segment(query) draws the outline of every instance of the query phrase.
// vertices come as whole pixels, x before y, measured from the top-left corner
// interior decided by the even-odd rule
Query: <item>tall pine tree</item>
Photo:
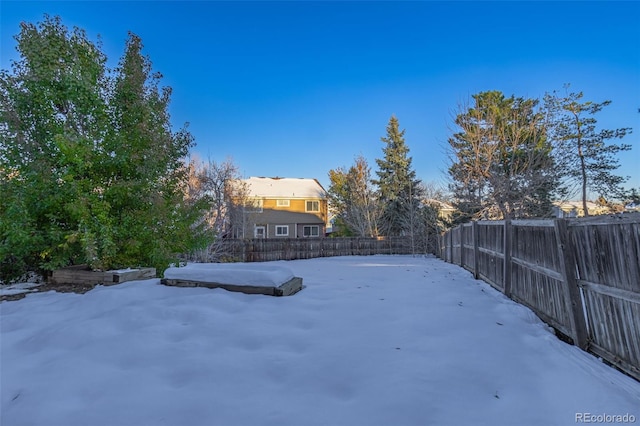
[[[554,144],[555,156],[561,168],[562,176],[570,183],[578,186],[585,214],[588,215],[587,201],[590,190],[601,196],[624,199],[624,191],[622,185],[627,179],[614,173],[619,166],[617,153],[631,149],[631,145],[623,144],[607,143],[608,140],[621,139],[631,132],[631,128],[606,129],[596,130],[597,121],[594,115],[610,104],[608,100],[601,103],[582,101],[583,93],[569,93],[563,97],[554,92],[545,96],[545,106],[549,119],[549,134]]]
[[[411,168],[412,159],[409,155],[409,149],[404,140],[405,130],[400,130],[398,119],[392,115],[386,128],[386,136],[380,139],[386,145],[383,149],[384,155],[382,159],[375,159],[379,169],[375,172],[379,179],[372,181],[378,188],[378,199],[381,205],[382,213],[379,224],[382,235],[393,236],[406,234],[411,231],[407,228],[408,219],[419,205],[423,190],[420,185],[420,180],[416,178],[416,172]]]

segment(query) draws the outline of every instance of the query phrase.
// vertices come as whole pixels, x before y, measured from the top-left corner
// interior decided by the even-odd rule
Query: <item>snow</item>
[[[239,285],[249,285],[259,287],[277,287],[295,277],[290,268],[279,265],[264,263],[191,263],[185,266],[179,267],[173,267],[166,270],[164,274],[165,278],[172,279],[179,279],[211,283]]]
[[[306,198],[326,198],[326,193],[317,180],[306,178],[278,178],[256,177],[250,177],[244,181],[248,183],[251,196],[260,197]]]
[[[35,291],[35,287],[42,285],[39,283],[35,283],[29,282],[27,283],[19,283],[10,285],[2,286],[0,288],[0,296],[8,295],[12,295],[30,292]]]
[[[139,269],[130,268],[126,268],[124,269],[110,270],[106,272],[117,273],[125,273],[134,271],[138,271]]]
[[[640,384],[588,354],[561,341],[530,310],[511,301],[464,270],[434,258],[403,256],[369,256],[314,259],[260,264],[264,267],[284,266],[303,279],[307,288],[291,297],[275,297],[228,292],[221,289],[168,287],[153,279],[97,288],[85,294],[47,292],[28,294],[23,300],[0,303],[1,335],[0,425],[66,425],[160,425],[183,426],[216,425],[365,425],[576,425],[576,416],[628,415],[640,422]]]

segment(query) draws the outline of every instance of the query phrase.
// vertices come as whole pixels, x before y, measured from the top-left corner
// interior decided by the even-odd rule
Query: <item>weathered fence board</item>
[[[640,380],[640,212],[615,216],[549,220],[482,221],[454,228],[440,238],[438,251],[444,260],[460,265],[517,301],[529,307],[546,322],[573,340],[575,344],[596,354]]]
[[[584,291],[586,309],[588,313],[588,323],[590,339],[589,349],[613,364],[640,379],[640,324],[638,320],[640,316],[640,304],[631,302],[591,291]]]
[[[504,281],[503,277],[504,273],[504,230],[503,228],[504,222],[492,222],[482,221],[477,223],[478,231],[478,238],[477,245],[479,253],[478,256],[478,263],[476,267],[477,275],[497,289],[503,292],[504,286]]]
[[[586,323],[584,302],[582,293],[578,286],[576,272],[576,248],[573,244],[568,232],[567,222],[562,220],[555,220],[554,225],[557,249],[560,256],[560,269],[562,276],[562,289],[564,294],[566,310],[569,316],[569,320],[568,327],[574,342],[578,346],[583,349],[588,349],[588,332]]]
[[[464,224],[461,228],[461,262],[462,266],[469,271],[473,271],[475,268],[475,258],[474,235],[475,229],[472,223],[467,223],[469,224]]]
[[[571,227],[574,244],[580,252],[577,265],[581,279],[591,282],[605,284],[611,286],[640,293],[640,223],[634,223],[626,219],[620,219],[607,225],[599,221],[593,222],[577,223]],[[592,250],[579,250],[587,247],[593,248]]]

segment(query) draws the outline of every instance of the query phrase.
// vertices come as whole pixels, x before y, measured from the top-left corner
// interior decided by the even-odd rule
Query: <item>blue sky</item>
[[[164,74],[163,84],[173,89],[170,113],[176,130],[187,121],[198,146],[193,150],[203,157],[221,161],[230,156],[245,176],[315,177],[328,189],[328,170],[352,164],[355,156],[363,154],[375,172],[375,158],[382,158],[382,137],[391,114],[397,115],[418,175],[424,182],[445,182],[447,164],[446,143],[457,106],[482,90],[499,90],[510,96],[539,97],[570,82],[572,90],[585,92],[585,99],[599,102],[609,98],[613,103],[596,116],[601,127],[633,127],[635,132],[623,140],[635,148],[621,156],[621,175],[632,176],[627,186],[640,187],[640,2],[465,2],[461,1],[441,2],[206,2],[124,2],[41,2],[1,0],[0,7],[0,66],[6,70],[17,56],[13,36],[19,32],[19,21],[40,22],[44,13],[61,16],[64,25],[84,28],[92,40],[102,39],[103,47],[113,67],[121,57],[128,30],[140,35],[155,70]]]

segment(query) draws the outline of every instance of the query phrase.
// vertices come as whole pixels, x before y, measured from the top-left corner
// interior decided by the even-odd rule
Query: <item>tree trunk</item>
[[[589,215],[587,204],[587,181],[586,166],[584,154],[582,145],[582,141],[581,124],[578,117],[574,112],[575,120],[576,118],[577,136],[577,141],[578,153],[580,161],[580,165],[582,193],[582,199],[583,209],[585,217]]]

